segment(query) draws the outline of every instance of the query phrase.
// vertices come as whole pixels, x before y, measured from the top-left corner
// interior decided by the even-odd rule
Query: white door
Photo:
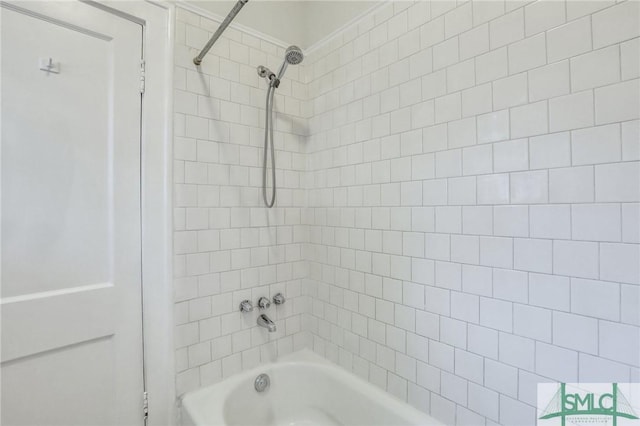
[[[142,26],[88,4],[75,2],[28,2],[2,3],[1,12],[1,322],[1,424],[6,425],[142,425],[143,391],[141,305],[140,144],[140,63],[142,51]]]

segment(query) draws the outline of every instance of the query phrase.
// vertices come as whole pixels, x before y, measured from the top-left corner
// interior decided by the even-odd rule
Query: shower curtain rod
[[[232,21],[242,8],[249,0],[238,0],[237,2],[208,42],[206,44],[198,56],[193,59],[194,64],[198,66],[200,65],[204,57],[208,52],[220,36]]]

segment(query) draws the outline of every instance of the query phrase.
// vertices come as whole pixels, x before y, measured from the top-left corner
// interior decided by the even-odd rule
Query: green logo
[[[616,383],[611,384],[610,391],[591,392],[587,384],[572,386],[567,389],[567,383],[561,383],[559,387],[539,417],[540,420],[559,418],[561,425],[565,426],[568,417],[572,423],[577,422],[592,423],[596,421],[592,416],[597,416],[603,420],[601,416],[611,417],[613,426],[617,426],[619,418],[634,420],[639,419],[631,405]],[[608,419],[603,422],[608,424]]]

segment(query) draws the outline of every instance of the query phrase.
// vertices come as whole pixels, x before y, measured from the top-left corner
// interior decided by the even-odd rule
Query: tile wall
[[[276,209],[263,209],[260,193],[265,86],[255,73],[255,65],[280,66],[283,48],[230,28],[197,72],[191,61],[218,24],[178,7],[175,44],[174,246],[177,394],[205,385],[306,346],[448,424],[535,424],[536,383],[551,381],[640,381],[640,268],[639,3],[634,1],[486,1],[391,2],[382,6],[308,55],[301,66],[289,68],[276,97],[276,142],[279,191]],[[239,300],[274,294],[282,289],[289,300],[284,306],[269,311],[280,328],[274,336],[255,326],[255,315],[243,318],[237,311]]]
[[[262,158],[266,86],[256,73],[256,65],[265,65],[273,69],[280,67],[284,53],[283,48],[229,27],[197,70],[192,60],[217,28],[218,23],[177,7],[176,24],[174,102],[174,273],[176,377],[177,394],[213,383],[242,370],[250,368],[306,345],[301,320],[307,297],[301,295],[301,279],[307,275],[302,253],[307,234],[302,223],[302,209],[307,202],[304,186],[306,121],[303,117],[307,90],[301,79],[300,67],[290,67],[275,97],[275,138],[278,191],[277,207],[270,210],[262,207]],[[271,333],[256,326],[257,308],[250,314],[241,314],[237,308],[242,300],[249,299],[255,304],[260,296],[271,297],[281,291],[287,298],[287,303],[276,308],[273,304],[267,313],[277,324],[277,332]]]
[[[536,382],[639,381],[640,269],[639,56],[640,2],[554,1],[395,2],[384,6],[310,56],[308,89],[311,112],[307,164],[308,208],[304,217],[310,229],[304,257],[310,261],[304,289],[313,298],[305,325],[313,333],[312,349],[450,425],[535,425]]]

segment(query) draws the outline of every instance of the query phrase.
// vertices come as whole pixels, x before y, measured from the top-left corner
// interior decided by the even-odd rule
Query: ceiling
[[[333,1],[303,0],[278,0],[274,1],[264,0],[250,0],[235,18],[235,22],[287,43],[295,44],[304,49],[319,41],[376,5],[380,1],[365,1],[337,0]],[[225,17],[236,2],[223,0],[187,0],[187,2],[220,16]]]

